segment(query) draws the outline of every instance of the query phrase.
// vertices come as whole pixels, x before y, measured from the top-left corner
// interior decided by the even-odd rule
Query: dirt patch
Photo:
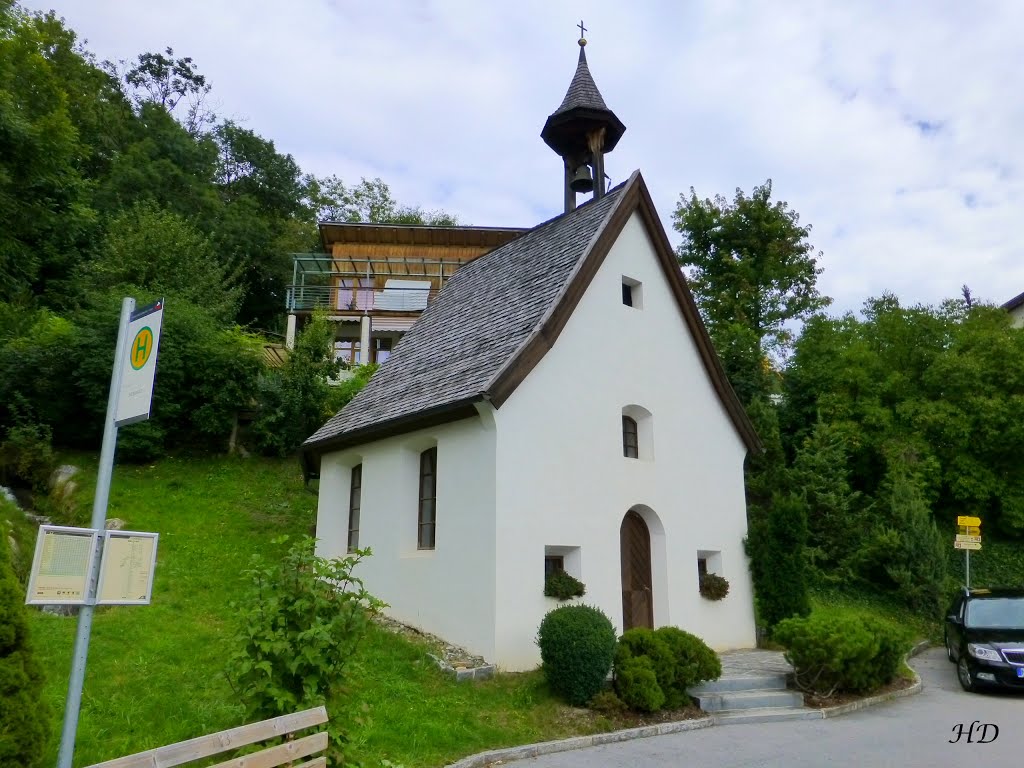
[[[695,706],[691,706],[672,710],[664,710],[652,713],[625,712],[612,714],[585,709],[574,710],[577,714],[573,721],[576,725],[587,722],[594,731],[609,731],[636,728],[673,722],[706,718],[710,716]]]
[[[847,693],[836,693],[829,697],[824,697],[809,693],[804,693],[805,707],[820,709],[856,702],[868,698],[907,689],[913,685],[914,681],[908,678],[900,678],[895,681],[870,692],[861,694]]]

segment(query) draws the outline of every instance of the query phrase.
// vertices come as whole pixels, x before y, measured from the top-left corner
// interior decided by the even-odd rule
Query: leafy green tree
[[[7,529],[0,525],[0,765],[30,768],[41,765],[49,734],[50,715],[43,693],[43,679],[40,668],[32,653],[22,587],[15,576],[11,566]]]
[[[45,291],[43,272],[52,265],[67,265],[73,256],[80,234],[91,225],[91,214],[84,204],[85,184],[77,164],[84,151],[72,120],[68,97],[59,71],[48,58],[47,39],[28,14],[15,7],[0,8],[0,299],[8,299],[21,289],[30,288],[37,296]]]
[[[333,414],[332,407],[336,403],[329,382],[338,375],[341,365],[334,357],[334,327],[323,312],[318,311],[297,337],[295,346],[282,367],[267,372],[261,380],[260,391],[260,410],[253,424],[253,430],[259,450],[265,454],[283,456],[290,455]]]
[[[167,295],[150,420],[125,427],[119,432],[118,457],[130,460],[148,460],[175,448],[218,451],[226,449],[239,410],[248,410],[255,404],[259,378],[264,368],[261,339],[234,328],[226,327],[208,309],[173,295]],[[78,398],[78,414],[73,425],[75,433],[66,437],[66,442],[77,446],[94,448],[99,444],[110,381],[122,293],[115,292],[94,299],[94,304],[77,314],[76,346],[71,359],[72,379]],[[140,304],[157,297],[151,293],[136,296]]]
[[[156,103],[144,103],[136,116],[131,116],[121,148],[111,160],[109,169],[95,181],[94,205],[102,213],[112,217],[141,201],[151,201],[160,207],[193,220],[208,236],[222,214],[222,206],[214,183],[216,170],[217,146],[210,136],[193,136],[173,118],[166,108]]]
[[[677,254],[680,264],[689,268],[689,282],[699,308],[731,380],[745,403],[766,390],[762,369],[766,358],[784,356],[790,346],[793,322],[803,320],[831,302],[817,290],[818,256],[807,240],[811,227],[799,225],[799,216],[784,202],[771,202],[772,184],[770,180],[754,189],[749,197],[738,188],[732,203],[722,196],[701,200],[691,187],[689,199],[682,195],[674,215],[674,228],[684,237]]]
[[[786,373],[786,394],[781,429],[792,447],[798,446],[820,420],[841,430],[846,444],[850,486],[869,502],[882,498],[884,479],[897,456],[910,450],[915,458],[912,468],[920,492],[941,526],[952,526],[956,515],[971,514],[984,518],[989,530],[1016,537],[1024,534],[1024,468],[1017,458],[1024,450],[1024,334],[1011,326],[1006,312],[994,307],[954,301],[935,307],[902,307],[893,296],[868,300],[862,320],[850,314],[838,319],[816,318],[807,323]]]
[[[276,717],[323,704],[342,687],[347,667],[352,663],[360,643],[370,629],[370,617],[387,605],[370,594],[354,572],[361,561],[372,553],[369,549],[358,550],[343,558],[326,559],[315,554],[315,540],[306,537],[292,545],[278,563],[267,563],[259,556],[253,556],[251,568],[244,573],[250,585],[235,608],[241,620],[234,640],[235,650],[228,660],[226,672],[230,684],[245,706],[249,720]],[[331,728],[335,751],[344,741],[344,735],[334,719]],[[341,755],[333,754],[332,765],[345,765]],[[288,536],[273,541],[276,545],[287,542]]]
[[[160,208],[151,201],[136,205],[114,218],[108,226],[106,236],[96,258],[83,268],[82,280],[88,290],[106,293],[116,289],[130,295],[134,291],[160,294],[167,293],[204,307],[221,321],[231,321],[235,316],[241,297],[241,289],[235,285],[237,278],[230,265],[222,262],[208,238],[180,216]]]
[[[183,100],[188,104],[181,118],[183,126],[192,134],[198,134],[203,127],[213,122],[215,118],[206,105],[206,100],[212,88],[198,69],[191,57],[175,57],[172,47],[167,47],[163,53],[147,52],[139,55],[134,63],[120,62],[120,66],[110,63],[106,65],[108,72],[122,80],[126,94],[139,109],[146,103],[157,104],[171,114]]]
[[[440,226],[457,226],[459,222],[456,217],[441,211],[425,211],[417,206],[400,205],[394,198],[389,186],[379,178],[369,180],[364,178],[355,186],[347,186],[336,176],[309,179],[309,199],[318,220],[325,221],[381,223]]]

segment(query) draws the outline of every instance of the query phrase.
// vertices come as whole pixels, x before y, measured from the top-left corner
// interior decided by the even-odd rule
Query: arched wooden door
[[[636,512],[631,510],[624,517],[620,529],[621,572],[623,612],[623,629],[627,630],[636,627],[653,628],[653,607],[650,535],[647,525],[641,516]]]

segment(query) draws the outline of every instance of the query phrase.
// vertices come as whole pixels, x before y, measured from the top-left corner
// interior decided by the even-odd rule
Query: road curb
[[[602,745],[705,728],[713,725],[713,719],[709,717],[660,724],[539,743],[478,753],[449,764],[446,768],[475,768],[532,758],[544,755]]]
[[[477,753],[448,764],[445,768],[479,768],[562,752],[656,736],[701,729],[717,725],[729,725],[728,721],[719,721],[714,715],[702,718],[680,721],[538,743]],[[908,688],[846,704],[814,711],[822,714],[808,715],[803,713],[787,718],[780,718],[774,721],[818,719],[834,717],[881,703],[919,693],[924,686],[920,678],[911,668],[915,682]],[[915,645],[905,657],[905,661],[919,654],[931,645],[927,640]]]
[[[879,704],[920,693],[923,688],[923,683],[918,674],[907,664],[915,678],[913,684],[907,688],[867,698],[846,704],[821,709],[822,715],[825,719],[838,716]],[[929,641],[920,641],[906,655],[904,662],[926,650],[931,645]]]

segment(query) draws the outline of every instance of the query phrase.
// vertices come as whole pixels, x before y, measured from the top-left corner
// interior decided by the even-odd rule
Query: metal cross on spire
[[[580,28],[581,32],[580,38],[584,40],[585,34],[587,30],[584,25],[582,19],[581,21],[577,26]]]

